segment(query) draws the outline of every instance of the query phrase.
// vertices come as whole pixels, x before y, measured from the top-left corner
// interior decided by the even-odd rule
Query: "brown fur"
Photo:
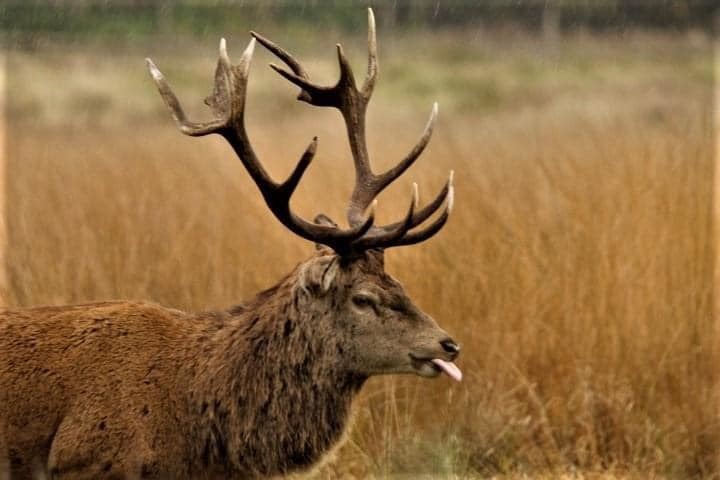
[[[46,470],[54,478],[243,478],[281,474],[309,467],[339,441],[349,417],[352,401],[368,376],[385,373],[416,373],[430,377],[438,372],[410,360],[409,353],[425,358],[447,356],[438,344],[448,336],[410,302],[400,285],[383,271],[382,253],[370,252],[350,261],[324,251],[299,265],[293,273],[246,304],[221,312],[192,314],[147,303],[112,302],[6,311],[0,314],[0,460],[7,457],[12,479],[31,478],[34,469]],[[357,301],[358,292],[376,299],[369,306]]]

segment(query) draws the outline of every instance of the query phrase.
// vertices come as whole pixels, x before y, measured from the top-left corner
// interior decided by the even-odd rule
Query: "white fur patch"
[[[327,255],[308,261],[301,265],[298,271],[298,277],[296,285],[304,294],[310,294],[310,287],[320,287],[321,291],[325,292],[329,291],[337,275],[339,267],[338,257],[335,255]]]
[[[323,292],[328,292],[333,283],[339,268],[339,264],[338,257],[332,255],[332,259],[329,266],[324,270],[321,281]]]

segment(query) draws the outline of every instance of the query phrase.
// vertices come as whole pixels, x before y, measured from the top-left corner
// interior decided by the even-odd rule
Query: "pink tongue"
[[[462,373],[458,367],[452,362],[448,362],[438,358],[437,358],[430,360],[445,372],[449,376],[455,380],[460,382],[462,378]]]

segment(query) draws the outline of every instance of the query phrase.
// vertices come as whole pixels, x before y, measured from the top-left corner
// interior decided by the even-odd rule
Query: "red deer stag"
[[[365,139],[365,111],[378,74],[374,18],[369,11],[369,75],[358,90],[349,63],[338,45],[340,80],[331,88],[312,83],[304,69],[291,55],[256,32],[238,64],[232,65],[221,40],[213,93],[206,101],[216,117],[208,123],[191,123],[159,70],[147,59],[151,75],[183,134],[196,136],[218,133],[228,141],[260,190],[272,214],[293,233],[320,245],[316,254],[296,267],[286,278],[246,303],[215,313],[189,313],[146,303],[114,302],[5,311],[0,317],[0,454],[12,479],[29,479],[38,471],[53,478],[249,478],[282,474],[311,467],[342,438],[353,401],[368,376],[407,373],[433,378],[443,372],[459,381],[462,373],[452,362],[460,352],[457,344],[408,298],[401,285],[383,270],[383,252],[387,248],[418,243],[436,234],[447,221],[453,202],[452,175],[436,199],[419,209],[416,186],[405,218],[384,227],[374,226],[374,198],[416,160],[431,138],[436,107],[420,141],[398,165],[379,175],[371,170]],[[296,215],[289,206],[290,198],[315,153],[317,140],[313,140],[286,181],[279,183],[270,178],[250,144],[243,120],[249,67],[256,39],[291,69],[272,68],[301,89],[299,99],[312,105],[338,108],[345,120],[357,178],[347,211],[348,229],[343,229],[321,214],[312,223]],[[434,221],[421,228],[437,212]]]

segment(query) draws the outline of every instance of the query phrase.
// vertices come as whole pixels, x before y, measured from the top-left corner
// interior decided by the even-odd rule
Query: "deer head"
[[[461,372],[452,362],[459,353],[459,347],[432,319],[413,304],[400,284],[384,271],[383,254],[388,248],[418,243],[435,235],[446,224],[453,205],[453,172],[437,196],[421,209],[418,204],[418,187],[414,183],[407,213],[397,222],[382,226],[375,226],[376,197],[415,162],[429,142],[437,114],[437,104],[434,105],[423,135],[408,155],[388,171],[378,174],[372,172],[365,137],[365,113],[378,76],[377,45],[373,12],[369,8],[369,56],[367,77],[359,89],[341,46],[336,45],[341,77],[334,86],[323,86],[312,83],[303,67],[286,51],[257,33],[251,32],[253,38],[237,64],[232,64],[227,53],[225,40],[221,39],[213,92],[205,101],[215,115],[212,121],[201,123],[188,120],[177,98],[156,66],[147,58],[147,64],[160,93],[182,132],[193,137],[217,133],[225,138],[241,160],[275,217],[292,232],[318,245],[319,253],[298,267],[294,289],[302,309],[315,319],[324,318],[327,325],[319,325],[316,331],[326,331],[342,352],[346,370],[365,376],[387,373],[413,373],[432,378],[443,371],[456,380],[461,380]],[[301,89],[298,99],[315,106],[338,108],[345,122],[355,169],[355,184],[347,209],[348,228],[343,229],[325,215],[319,215],[311,222],[296,215],[290,208],[290,199],[315,154],[318,138],[313,139],[286,180],[278,183],[270,177],[258,159],[251,145],[244,125],[244,111],[249,69],[256,40],[286,64],[290,71],[271,64],[274,70]],[[423,226],[436,213],[434,220]]]
[[[433,377],[444,371],[453,378],[460,381],[461,373],[452,362],[459,353],[459,347],[436,323],[432,318],[423,312],[409,299],[400,283],[384,271],[382,251],[372,249],[364,252],[350,259],[323,249],[316,257],[301,264],[298,270],[294,297],[299,307],[313,324],[312,334],[323,337],[323,350],[337,356],[340,370],[365,377],[378,374],[397,373],[414,373],[426,377]]]

